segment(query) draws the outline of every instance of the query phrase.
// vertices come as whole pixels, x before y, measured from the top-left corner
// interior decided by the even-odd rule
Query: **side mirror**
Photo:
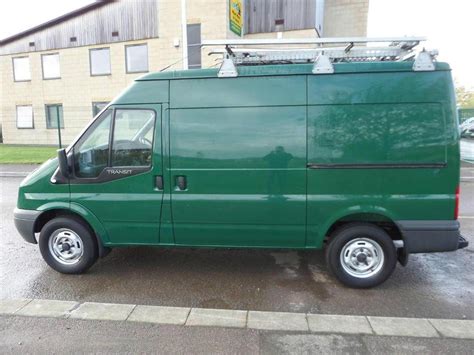
[[[59,169],[64,178],[68,178],[69,176],[69,168],[67,158],[66,150],[63,148],[58,150],[57,151],[58,155]]]

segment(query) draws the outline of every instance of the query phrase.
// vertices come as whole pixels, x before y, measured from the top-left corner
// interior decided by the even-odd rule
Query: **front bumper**
[[[27,210],[15,208],[14,213],[14,223],[18,231],[25,241],[32,243],[37,244],[34,232],[34,227],[36,220],[41,213],[41,211],[31,210]]]
[[[418,253],[441,252],[452,251],[469,246],[467,240],[462,237],[459,230],[460,225],[457,220],[443,220],[439,221],[423,220],[413,221],[398,221],[396,222],[401,232],[403,238],[405,251],[408,253]]]

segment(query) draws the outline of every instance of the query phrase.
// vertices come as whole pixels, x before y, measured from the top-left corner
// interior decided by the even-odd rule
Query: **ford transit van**
[[[240,66],[236,77],[219,77],[218,69],[150,73],[138,79],[103,110],[66,149],[58,150],[58,158],[47,161],[22,181],[14,217],[17,230],[27,242],[37,243],[44,260],[54,269],[63,273],[83,273],[112,248],[141,245],[167,247],[325,249],[328,267],[341,282],[352,287],[372,287],[386,280],[394,270],[397,260],[405,266],[411,253],[452,252],[468,244],[460,235],[458,218],[460,169],[459,135],[453,84],[448,63],[434,62],[434,70],[418,71],[413,69],[413,61],[333,62],[333,72],[327,75],[316,75],[312,64],[284,64]]]

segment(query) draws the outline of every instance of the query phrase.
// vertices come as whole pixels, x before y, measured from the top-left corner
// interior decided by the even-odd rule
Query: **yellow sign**
[[[243,16],[243,11],[242,0],[229,0],[229,22],[230,30],[239,36],[243,35],[242,34]]]

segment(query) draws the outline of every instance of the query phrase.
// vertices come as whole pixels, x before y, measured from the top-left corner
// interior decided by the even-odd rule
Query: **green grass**
[[[41,146],[32,146],[14,145],[10,145],[0,144],[0,164],[26,164],[41,163],[52,157],[56,157],[56,150],[59,149],[55,147]]]

